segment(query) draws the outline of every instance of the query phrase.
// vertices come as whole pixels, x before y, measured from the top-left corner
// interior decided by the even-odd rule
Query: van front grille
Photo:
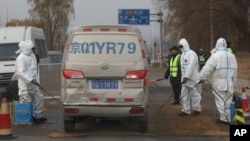
[[[10,81],[14,73],[1,73],[0,76],[0,81]]]

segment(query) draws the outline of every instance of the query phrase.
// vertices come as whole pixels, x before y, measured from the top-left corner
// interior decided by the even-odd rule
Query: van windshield
[[[15,51],[19,50],[18,49],[18,43],[9,43],[7,44],[0,44],[0,61],[16,60],[16,56]]]
[[[50,61],[50,63],[61,63],[62,56],[60,55],[53,54],[49,54],[48,56]]]
[[[68,58],[69,61],[74,61],[79,62],[79,61],[88,63],[89,62],[94,63],[103,61],[116,62],[126,62],[137,61],[141,59],[142,58],[141,51],[141,50],[138,37],[134,34],[86,34],[82,35],[82,34],[73,35],[70,45],[69,55]]]

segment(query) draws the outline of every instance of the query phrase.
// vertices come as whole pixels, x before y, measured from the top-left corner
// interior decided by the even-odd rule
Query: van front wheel
[[[64,131],[67,132],[74,132],[75,130],[75,121],[73,120],[64,120]]]

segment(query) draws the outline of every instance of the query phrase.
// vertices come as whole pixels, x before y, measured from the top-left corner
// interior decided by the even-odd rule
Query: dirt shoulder
[[[235,55],[237,60],[238,66],[238,78],[240,79],[244,79],[249,80],[250,78],[250,53],[248,52],[236,52]]]
[[[238,79],[250,80],[250,52],[236,52],[235,55],[237,60],[238,68],[237,73],[238,73],[237,75]],[[159,71],[163,73],[165,72],[166,68],[166,66],[164,66],[162,70],[160,69],[159,68],[159,63],[155,63],[150,65],[151,71]]]

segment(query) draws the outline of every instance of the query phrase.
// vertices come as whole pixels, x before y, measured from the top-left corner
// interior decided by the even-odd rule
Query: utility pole
[[[159,45],[160,51],[160,69],[164,68],[163,67],[163,52],[162,48],[163,44],[162,46],[163,42],[162,35],[162,29],[163,17],[162,19],[163,13],[161,11],[155,14],[149,14],[152,15],[156,15],[160,18],[156,20],[151,20],[149,21],[154,21],[160,23],[160,45],[159,43],[160,47]]]
[[[155,55],[156,45],[157,47],[156,42],[154,42],[153,49],[153,61],[154,63],[156,59],[154,58],[156,58]]]
[[[211,51],[214,47],[214,29],[213,14],[213,4],[212,0],[210,0],[210,43]]]
[[[8,26],[8,6],[6,9],[6,15],[7,13],[6,18],[6,25],[4,26]]]

